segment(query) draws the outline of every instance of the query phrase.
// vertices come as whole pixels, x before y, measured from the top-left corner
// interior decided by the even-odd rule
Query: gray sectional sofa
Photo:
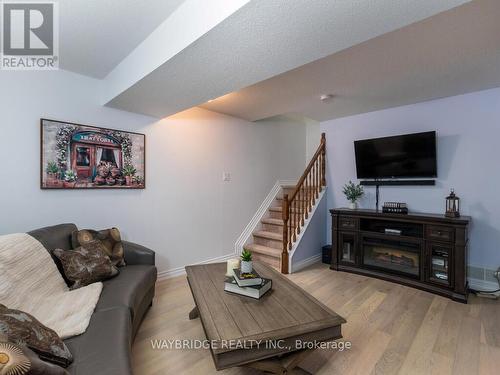
[[[64,340],[73,355],[74,361],[67,369],[71,374],[86,375],[92,374],[121,375],[132,375],[130,356],[131,346],[139,327],[153,300],[157,275],[157,270],[155,266],[155,253],[151,250],[140,245],[123,241],[126,267],[120,268],[120,274],[114,278],[103,282],[104,286],[100,299],[92,316],[89,326],[84,334]],[[28,233],[39,241],[50,251],[56,248],[67,250],[71,249],[71,234],[78,228],[73,224],[61,224],[54,226],[34,230]]]

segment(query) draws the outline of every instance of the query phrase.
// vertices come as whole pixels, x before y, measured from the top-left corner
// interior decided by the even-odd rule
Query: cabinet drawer
[[[356,230],[357,228],[357,220],[356,218],[348,217],[340,217],[339,222],[339,228],[341,229],[345,229]]]
[[[448,242],[453,242],[454,240],[454,228],[450,227],[440,226],[427,226],[427,238],[429,239]]]

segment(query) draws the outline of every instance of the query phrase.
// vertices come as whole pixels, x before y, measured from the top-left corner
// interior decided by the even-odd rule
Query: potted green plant
[[[64,187],[67,188],[73,188],[76,186],[77,176],[76,172],[75,172],[72,170],[67,170],[64,175]]]
[[[346,197],[349,202],[350,200],[350,208],[353,209],[357,209],[357,203],[358,199],[362,197],[364,193],[363,187],[359,184],[355,184],[351,181],[348,181],[350,182],[343,186],[343,192]]]
[[[47,177],[47,184],[48,186],[52,186],[57,185],[57,178],[59,171],[59,169],[56,162],[51,161],[47,163],[46,171]]]
[[[123,171],[122,171],[126,181],[126,185],[129,186],[131,186],[133,181],[133,177],[136,173],[136,169],[130,164],[124,166]]]
[[[251,273],[253,269],[252,258],[252,253],[249,251],[245,249],[244,248],[241,254],[241,260],[240,269],[241,273]]]

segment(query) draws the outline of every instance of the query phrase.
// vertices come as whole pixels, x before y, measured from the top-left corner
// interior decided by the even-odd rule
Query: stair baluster
[[[288,273],[288,243],[291,242],[290,233],[288,224],[289,218],[289,211],[288,207],[289,205],[288,198],[288,194],[284,194],[283,199],[282,207],[283,229],[283,242],[287,247],[283,247],[281,259],[281,273]]]

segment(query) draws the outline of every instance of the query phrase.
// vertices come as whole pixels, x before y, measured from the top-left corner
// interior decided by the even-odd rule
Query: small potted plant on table
[[[241,259],[240,270],[242,274],[245,273],[251,273],[253,269],[252,258],[252,253],[244,248],[241,255]]]
[[[348,181],[350,182],[343,186],[343,192],[346,197],[350,203],[350,208],[353,209],[357,209],[357,203],[358,199],[362,197],[364,193],[363,187],[359,184],[355,184],[351,181]]]

